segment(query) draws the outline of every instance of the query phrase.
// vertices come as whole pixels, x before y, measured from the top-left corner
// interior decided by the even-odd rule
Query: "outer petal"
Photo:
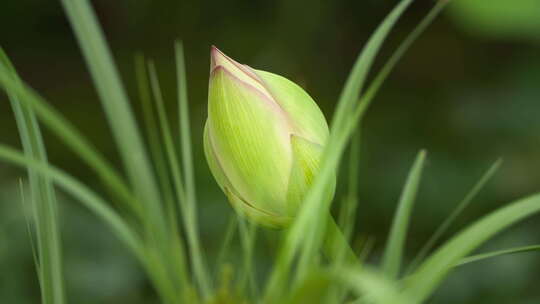
[[[232,75],[225,69],[219,66],[212,72],[209,91],[209,106],[208,133],[217,159],[227,178],[241,198],[256,208],[272,214],[283,215],[285,209],[286,193],[290,169],[291,153],[289,138],[290,129],[285,116],[280,107],[255,88]]]
[[[203,139],[204,151],[207,161],[210,170],[216,181],[222,190],[226,188],[232,189],[233,188],[222,169],[217,159],[210,140],[209,130],[208,125],[208,121],[205,123]]]
[[[319,171],[323,147],[304,138],[295,135],[291,135],[291,141],[293,153],[293,159],[291,171],[291,175],[289,181],[289,187],[287,193],[288,209],[287,207],[288,214],[292,216],[296,214],[298,209],[309,189],[312,185],[315,177]],[[328,191],[327,196],[329,200],[333,198],[335,187],[335,183]]]
[[[225,174],[215,155],[209,135],[208,123],[206,123],[204,130],[204,151],[211,171],[219,186],[223,190],[232,206],[234,207],[237,212],[258,223],[271,227],[282,227],[286,225],[291,221],[291,217],[276,214],[272,214],[256,208],[251,204],[240,197],[238,193],[231,184]]]
[[[229,201],[235,210],[241,214],[245,216],[256,223],[275,228],[279,228],[287,226],[291,222],[292,218],[288,216],[282,215],[271,214],[255,208],[244,200],[237,196],[231,191],[227,188],[225,188],[224,191]]]
[[[216,47],[212,47],[211,52],[211,70],[215,69],[216,67],[221,66],[224,68],[240,80],[256,88],[260,92],[265,95],[270,99],[272,99],[271,95],[267,91],[261,82],[261,81],[252,69],[235,61],[226,55],[218,49]]]
[[[329,133],[328,126],[324,116],[320,109],[311,97],[300,87],[284,77],[264,71],[258,70],[253,70],[273,97],[275,101],[279,104],[288,115],[294,130],[294,134],[301,136],[312,142],[323,145],[327,140]]]

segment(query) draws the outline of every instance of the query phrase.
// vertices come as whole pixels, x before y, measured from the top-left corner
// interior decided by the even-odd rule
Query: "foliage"
[[[158,74],[152,61],[146,61],[142,55],[135,57],[141,102],[143,106],[148,147],[138,126],[129,100],[89,1],[63,0],[63,5],[77,37],[93,79],[122,161],[125,177],[94,147],[90,140],[40,96],[20,80],[6,57],[2,56],[0,68],[0,84],[11,98],[23,144],[24,153],[0,144],[0,160],[28,169],[34,214],[33,218],[37,265],[44,303],[65,303],[63,288],[61,246],[53,184],[69,193],[99,217],[138,260],[162,303],[301,303],[318,301],[322,303],[420,303],[426,301],[455,266],[504,254],[536,250],[538,246],[511,249],[467,257],[484,242],[511,225],[540,211],[540,193],[520,199],[478,220],[424,257],[435,241],[430,241],[407,272],[401,271],[407,232],[426,154],[422,151],[410,170],[398,206],[381,265],[366,265],[364,258],[357,258],[347,244],[354,222],[347,214],[356,210],[358,199],[354,185],[359,176],[356,168],[350,171],[348,183],[349,187],[337,225],[329,216],[331,208],[324,195],[333,182],[333,176],[350,144],[350,164],[357,164],[362,119],[384,81],[408,48],[441,11],[448,1],[439,1],[397,49],[367,86],[368,75],[384,41],[412,0],[401,0],[374,32],[356,61],[342,91],[332,123],[329,142],[324,151],[320,172],[302,205],[300,212],[290,228],[281,231],[282,241],[277,257],[264,283],[254,276],[253,251],[258,229],[240,217],[234,220],[225,235],[220,256],[224,256],[237,229],[244,254],[242,268],[233,270],[217,262],[221,275],[212,277],[200,240],[188,107],[187,82],[182,44],[178,42],[175,46],[177,74],[179,126],[178,142],[165,112]],[[55,134],[97,174],[109,196],[81,182],[67,172],[48,163],[36,118]],[[458,215],[493,174],[497,162],[475,186],[452,215],[451,220]],[[337,241],[327,242],[327,235],[338,235]],[[444,231],[451,221],[442,224],[439,231]],[[434,239],[438,238],[442,232],[435,232]]]

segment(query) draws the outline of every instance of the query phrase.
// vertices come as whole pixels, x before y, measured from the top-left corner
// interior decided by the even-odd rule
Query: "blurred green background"
[[[364,124],[358,221],[355,237],[373,236],[376,241],[372,259],[378,261],[404,179],[417,151],[422,148],[428,149],[429,159],[414,213],[406,251],[410,259],[488,166],[500,156],[504,159],[503,167],[474,203],[459,219],[451,233],[509,201],[540,190],[540,0],[454,0],[443,14],[412,48],[387,82],[368,114]],[[336,1],[267,1],[95,0],[94,4],[135,106],[139,108],[134,79],[133,54],[139,50],[156,61],[172,119],[175,112],[173,40],[182,38],[186,48],[189,89],[203,242],[210,259],[214,259],[232,211],[209,173],[202,152],[202,128],[205,117],[210,45],[214,44],[230,56],[245,64],[286,76],[307,89],[330,119],[342,85],[357,55],[372,31],[397,1],[392,0]],[[114,162],[117,154],[90,78],[67,21],[58,2],[41,0],[4,0],[0,5],[0,43],[11,57],[22,76],[91,139]],[[151,288],[134,260],[101,223],[69,197],[62,196],[62,229],[68,296],[71,303],[155,303]],[[540,253],[527,253],[479,263],[456,270],[434,296],[429,303],[540,303]],[[0,162],[0,303],[39,303],[39,292],[17,182],[26,173]],[[83,164],[50,133],[44,132],[51,162],[99,189],[99,184]],[[536,216],[503,233],[481,249],[487,250],[540,242],[540,218]],[[432,5],[433,1],[416,1],[399,23],[381,53],[376,69]],[[16,126],[5,95],[0,95],[0,142],[19,146]],[[261,271],[270,267],[276,240],[276,232],[265,232],[259,239],[258,265]]]

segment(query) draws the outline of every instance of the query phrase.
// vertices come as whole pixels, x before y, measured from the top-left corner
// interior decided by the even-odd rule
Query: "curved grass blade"
[[[179,249],[169,240],[174,236],[169,229],[170,225],[165,214],[155,176],[135,120],[128,98],[121,81],[94,12],[88,0],[62,0],[63,7],[73,28],[91,74],[112,132],[130,183],[141,203],[146,216],[142,217],[148,244],[159,257],[155,259],[155,263],[160,263],[169,279],[162,281],[169,285],[160,289],[172,290],[179,282],[178,274],[175,267],[165,267],[169,265],[175,265],[177,256],[175,250]],[[177,303],[181,301],[181,294],[175,292],[159,295],[169,303]]]
[[[140,207],[137,203],[138,201],[131,192],[118,173],[113,168],[103,155],[67,120],[57,111],[53,108],[40,96],[25,84],[21,83],[15,79],[8,73],[6,68],[0,68],[0,84],[6,92],[13,94],[18,97],[18,101],[33,110],[43,124],[50,129],[75,153],[98,175],[102,182],[110,191],[114,195],[132,211],[139,215],[141,214]]]
[[[156,181],[149,161],[126,94],[115,66],[111,53],[107,46],[101,30],[89,1],[85,0],[74,1],[70,0],[62,0],[63,7],[73,28],[91,74],[116,143],[131,185],[142,202],[146,213],[146,228],[151,235],[149,239],[156,240],[156,246],[164,246],[168,244],[168,230]],[[163,251],[168,252],[169,248]]]
[[[337,108],[332,120],[332,131],[341,133],[343,124],[347,121],[347,117],[354,107],[354,103],[358,101],[361,92],[368,74],[376,56],[388,34],[406,8],[411,4],[412,0],[401,0],[383,21],[369,39],[365,47],[358,57],[346,82],[338,102]]]
[[[409,267],[408,273],[412,272],[416,267],[424,258],[428,252],[432,249],[434,245],[447,230],[455,220],[472,201],[484,187],[486,183],[490,180],[500,167],[502,160],[497,160],[471,189],[460,203],[456,207],[453,211],[443,222],[437,229],[427,242],[421,249]]]
[[[340,267],[344,265],[352,265],[355,267],[360,267],[361,265],[357,256],[349,244],[349,239],[337,224],[332,216],[328,216],[324,241],[322,251],[332,263],[334,267]]]
[[[145,129],[149,146],[150,154],[151,159],[155,168],[157,178],[165,205],[168,217],[172,226],[177,226],[177,217],[175,205],[175,197],[171,181],[167,162],[161,139],[160,127],[156,121],[155,115],[152,103],[151,91],[148,76],[148,72],[146,68],[146,60],[142,54],[135,55],[135,71],[139,93],[139,98],[141,103]]]
[[[171,285],[168,279],[167,268],[161,261],[157,261],[153,251],[154,247],[147,248],[142,240],[127,222],[118,215],[116,211],[109,207],[107,202],[85,185],[66,173],[47,164],[26,157],[19,152],[9,147],[0,144],[0,159],[18,166],[31,168],[41,175],[45,175],[50,178],[53,182],[77,199],[85,206],[108,225],[114,233],[136,257],[146,269],[156,288],[168,302],[165,303],[178,303],[176,297],[178,297],[178,286]]]
[[[360,298],[352,303],[398,304],[411,304],[415,303],[407,296],[399,293],[398,285],[397,282],[388,279],[380,273],[370,270],[365,267],[359,269],[347,267],[348,268],[337,269],[333,275],[352,290]]]
[[[360,144],[361,140],[360,131],[358,129],[351,139],[349,160],[348,164],[349,168],[348,181],[348,192],[344,201],[344,203],[340,210],[338,221],[340,227],[343,227],[343,235],[346,241],[345,244],[349,244],[351,242],[352,234],[356,220],[356,212],[358,205],[358,192],[359,174]],[[339,248],[335,263],[338,265],[343,262],[347,251],[354,253],[349,245],[345,248]]]
[[[240,289],[243,293],[247,290],[253,299],[257,298],[258,291],[255,280],[255,272],[253,266],[255,245],[256,245],[257,228],[255,224],[246,220],[246,219],[240,216],[238,218],[238,227],[240,240],[243,252],[243,269],[239,282]]]
[[[304,280],[297,287],[292,290],[288,300],[279,302],[287,304],[308,303],[330,303],[330,301],[323,301],[320,299],[325,299],[328,295],[329,290],[333,287],[332,283],[332,278],[328,275],[320,273],[315,273],[310,275]],[[338,301],[333,303],[339,303]]]
[[[28,172],[31,195],[33,203],[33,216],[35,225],[39,265],[38,268],[42,302],[46,304],[64,304],[66,295],[64,285],[61,240],[58,221],[58,204],[55,191],[47,175],[39,175],[32,168],[27,168]],[[48,159],[40,128],[34,113],[31,108],[21,105],[16,94],[8,92],[9,99],[14,113],[25,155],[30,158],[47,163]],[[10,61],[2,50],[0,50],[0,59],[2,63],[2,69],[6,68],[16,82],[21,86],[21,81]]]
[[[501,250],[470,256],[463,259],[458,263],[454,266],[462,266],[471,263],[502,256],[507,255],[536,251],[540,251],[540,245],[531,245],[529,246],[525,246],[512,248]]]
[[[278,303],[294,304],[299,303],[337,303],[329,301],[323,302],[327,298],[328,294],[332,287],[337,285],[344,288],[361,299],[349,303],[397,304],[412,304],[412,302],[399,293],[398,285],[393,281],[387,279],[381,274],[366,267],[357,268],[346,266],[339,268],[324,268],[310,273],[303,282],[292,291],[287,300]]]
[[[236,215],[231,215],[227,227],[224,238],[217,255],[216,264],[215,276],[217,277],[219,273],[223,271],[224,263],[229,253],[232,240],[233,240],[237,227],[239,219]]]
[[[320,172],[305,199],[297,218],[288,232],[280,251],[265,292],[265,299],[269,300],[276,296],[281,295],[287,283],[286,279],[291,269],[291,263],[301,247],[303,252],[297,271],[300,279],[309,267],[314,267],[308,264],[318,252],[324,231],[324,222],[323,217],[327,215],[330,202],[325,202],[321,199],[333,181],[334,175],[345,147],[350,136],[350,132],[340,137],[344,127],[349,119],[345,116],[358,98],[367,74],[377,52],[385,38],[399,17],[410,4],[411,0],[402,0],[383,21],[372,36],[358,58],[349,76],[338,103],[338,109],[334,116],[331,134],[324,153]],[[350,121],[350,125],[356,126],[356,121]]]
[[[33,212],[33,207],[32,203],[28,204],[26,201],[24,185],[21,178],[19,181],[19,186],[21,199],[21,203],[23,208],[23,213],[26,224],[26,227],[30,242],[32,255],[33,259],[36,269],[40,290],[43,288],[41,282],[42,281],[41,276],[40,263],[38,257],[34,232],[32,232],[31,217],[27,214]]]
[[[27,157],[18,151],[4,145],[0,144],[0,159],[17,166],[30,168],[41,175],[47,176],[50,180],[70,194],[78,200],[107,224],[120,240],[124,242],[127,246],[136,256],[142,260],[144,256],[143,243],[130,226],[97,194],[74,178],[60,170],[55,168],[44,162],[35,160]]]
[[[417,302],[421,302],[427,299],[431,295],[434,290],[460,260],[496,234],[504,230],[514,224],[528,217],[540,212],[540,193],[536,194],[511,203],[507,206],[497,210],[477,221],[447,242],[434,253],[428,257],[410,277],[406,281],[406,286],[404,294]]]
[[[403,251],[410,218],[412,210],[420,182],[426,155],[426,151],[420,151],[410,171],[398,204],[398,208],[392,223],[391,231],[384,252],[382,266],[385,275],[392,279],[396,279],[399,275],[400,270],[403,257]]]
[[[169,168],[166,176],[172,176],[172,180],[168,181],[174,185],[175,200],[177,201],[182,212],[186,233],[188,230],[188,224],[185,220],[187,216],[184,211],[185,207],[186,194],[184,188],[180,166],[177,156],[177,152],[175,148],[171,130],[164,105],[163,98],[155,66],[151,60],[148,64],[148,69],[151,87],[154,97],[158,119],[161,130],[162,139]],[[198,243],[198,238],[191,230],[187,234],[191,260],[193,270],[195,274],[195,280],[204,297],[208,297],[209,293],[205,273],[201,273],[201,261],[200,251],[194,250],[193,242]],[[174,205],[169,206],[169,208],[174,211],[175,217],[177,212]],[[193,241],[194,236],[197,240]]]
[[[443,10],[450,1],[451,0],[439,0],[435,5],[413,30],[407,36],[394,52],[377,74],[364,94],[363,94],[361,99],[354,112],[353,117],[361,117],[364,112],[365,112],[385,81],[407,51],[418,38]]]
[[[165,205],[168,218],[169,228],[171,232],[172,260],[175,264],[169,265],[163,265],[158,252],[154,252],[150,260],[151,268],[155,269],[154,281],[158,282],[157,287],[162,289],[161,293],[163,297],[170,297],[169,302],[173,303],[176,299],[170,296],[178,285],[182,291],[182,294],[187,294],[191,287],[188,279],[189,277],[184,245],[177,219],[177,212],[175,203],[176,198],[169,172],[169,168],[161,139],[163,132],[160,132],[160,128],[155,118],[150,91],[151,91],[144,57],[141,53],[135,56],[135,69],[143,115],[145,123],[150,151],[150,155],[154,165],[157,179]],[[174,273],[178,275],[173,286],[166,281],[172,281],[167,278],[167,268],[175,269]],[[173,291],[168,290],[171,286]]]
[[[343,124],[344,124],[342,133],[335,136],[340,138],[336,142],[346,142],[348,137],[350,136],[361,121],[365,113],[384,82],[399,61],[414,42],[434,20],[439,15],[442,10],[451,0],[439,0],[436,4],[430,11],[413,30],[399,46],[394,52],[376,76],[366,91],[362,96],[359,102],[354,109],[348,120],[344,120]]]

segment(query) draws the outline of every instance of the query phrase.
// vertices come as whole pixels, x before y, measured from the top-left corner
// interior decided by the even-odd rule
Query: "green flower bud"
[[[311,97],[300,87],[283,77],[264,71],[256,70],[232,60],[213,46],[211,52],[211,67],[209,84],[208,115],[204,133],[204,145],[206,157],[213,175],[235,209],[257,223],[269,226],[280,227],[287,225],[295,215],[301,203],[319,170],[322,151],[329,135],[328,125],[321,111]]]

